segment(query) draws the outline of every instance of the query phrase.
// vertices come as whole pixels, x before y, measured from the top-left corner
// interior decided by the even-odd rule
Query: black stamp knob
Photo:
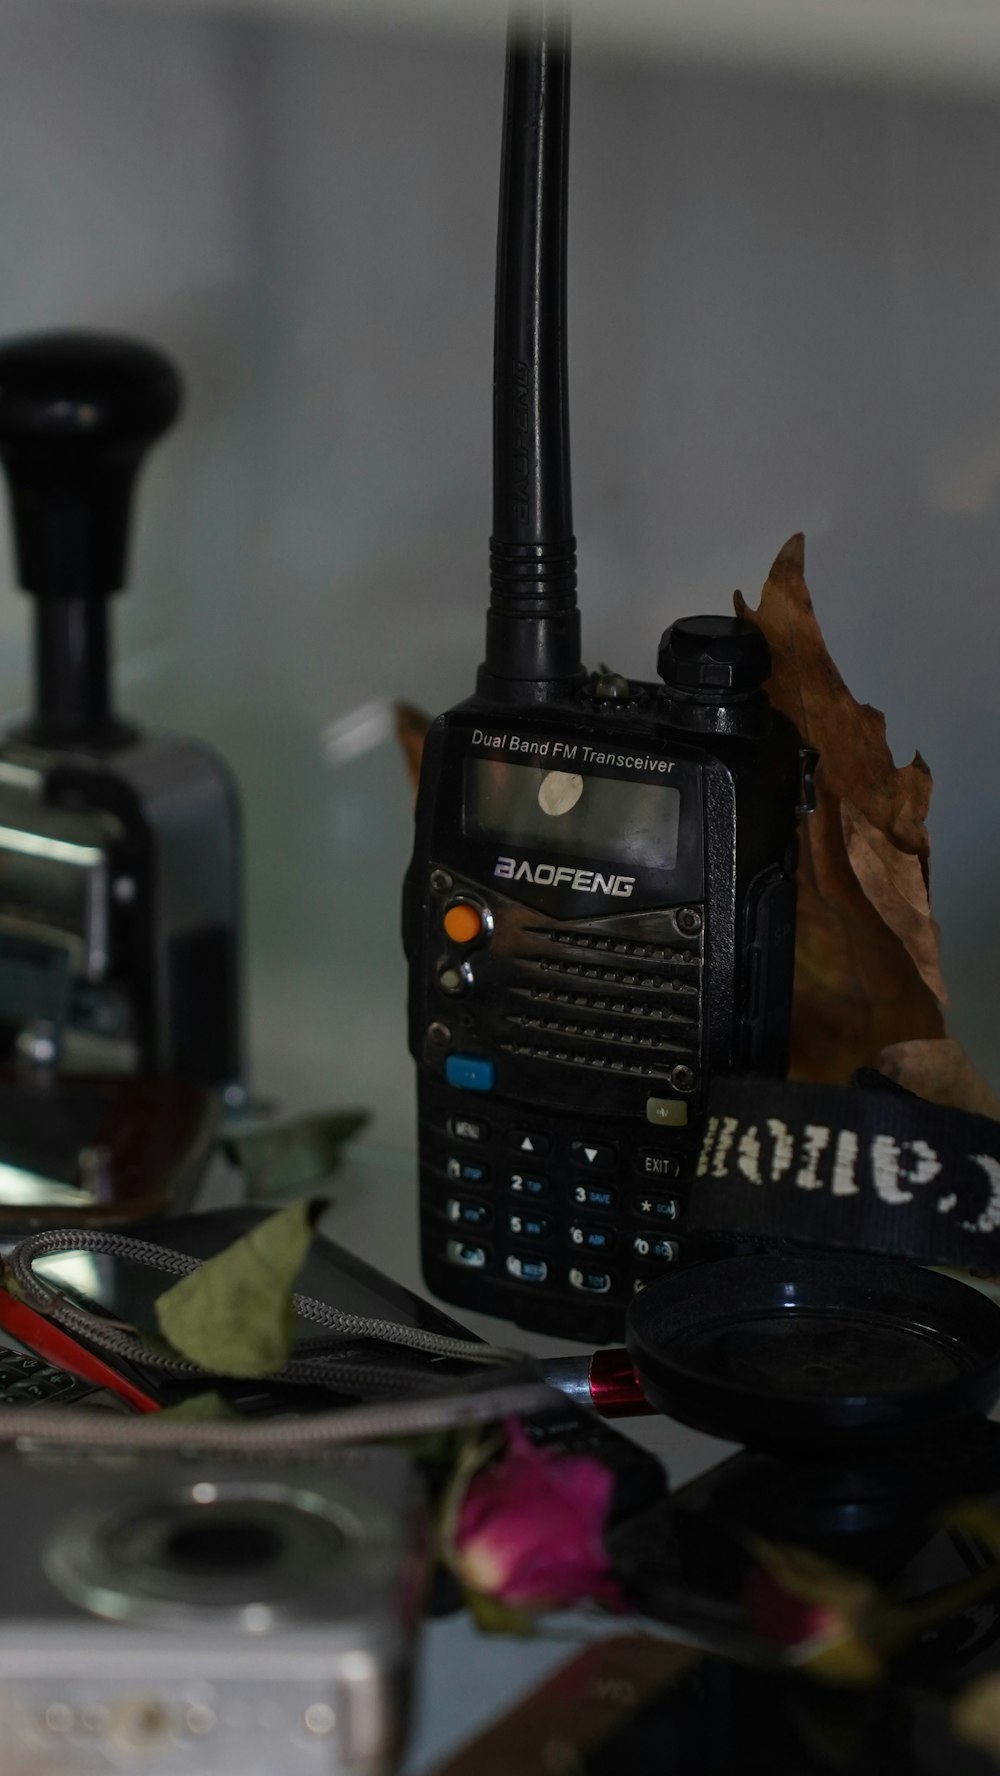
[[[35,710],[21,737],[45,744],[122,744],[134,733],[112,715],[110,696],[108,598],[124,585],[133,490],[139,468],[149,447],[170,427],[181,409],[181,381],[169,358],[139,341],[90,332],[56,332],[28,336],[0,345],[0,459],[7,479],[20,585],[35,598]]]
[[[34,335],[0,344],[0,455],[9,484],[21,586],[40,597],[105,597],[123,585],[132,488],[143,455],[177,418],[181,402],[181,380],[169,359],[144,343],[98,333],[60,332]]]

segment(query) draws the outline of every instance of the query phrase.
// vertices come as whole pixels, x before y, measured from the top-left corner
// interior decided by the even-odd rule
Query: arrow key
[[[570,1157],[573,1163],[594,1170],[610,1168],[615,1162],[616,1150],[612,1145],[582,1140],[573,1140],[570,1146]]]
[[[527,1156],[542,1156],[548,1154],[551,1149],[551,1137],[545,1133],[518,1127],[511,1127],[508,1132],[508,1146]]]

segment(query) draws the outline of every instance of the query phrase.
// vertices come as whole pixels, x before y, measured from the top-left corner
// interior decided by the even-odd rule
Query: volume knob
[[[732,696],[745,696],[759,690],[771,674],[770,650],[762,633],[755,625],[744,619],[708,615],[677,620],[664,632],[659,646],[657,670],[668,690],[680,692],[704,702],[723,702]]]

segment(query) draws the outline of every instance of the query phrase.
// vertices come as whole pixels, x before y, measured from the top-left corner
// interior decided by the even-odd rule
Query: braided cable
[[[5,1262],[23,1300],[71,1335],[144,1368],[183,1379],[197,1379],[211,1372],[190,1361],[153,1347],[132,1330],[77,1306],[34,1272],[36,1261],[68,1252],[81,1252],[112,1257],[181,1278],[197,1272],[204,1261],[131,1236],[90,1229],[55,1230],[31,1234],[10,1251]],[[424,1355],[472,1363],[480,1367],[522,1361],[523,1353],[473,1340],[462,1340],[382,1318],[372,1318],[346,1312],[310,1296],[294,1294],[293,1303],[298,1317],[345,1340],[367,1339]],[[330,1386],[339,1360],[354,1354],[334,1348],[325,1357],[313,1353],[307,1341],[299,1343],[286,1366],[273,1378],[291,1382],[324,1382]],[[350,1370],[354,1380],[364,1373],[374,1385],[395,1386],[388,1367],[382,1381],[378,1365]]]
[[[0,1408],[0,1444],[14,1444],[24,1449],[48,1444],[96,1452],[104,1450],[141,1454],[151,1452],[191,1454],[207,1453],[253,1458],[306,1457],[332,1447],[456,1429],[552,1409],[561,1399],[542,1380],[522,1378],[470,1393],[351,1406],[293,1418],[270,1419],[261,1424],[245,1421],[188,1422],[153,1413],[140,1417],[122,1416],[91,1408],[17,1406]]]

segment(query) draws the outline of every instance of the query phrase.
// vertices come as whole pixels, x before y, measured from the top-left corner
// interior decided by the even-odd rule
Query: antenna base
[[[538,701],[534,688],[540,681],[555,685],[557,694],[584,682],[586,675],[580,659],[580,620],[576,602],[576,566],[575,539],[571,536],[555,548],[536,543],[504,543],[491,538],[491,600],[487,615],[485,674],[499,682],[522,680],[530,687],[526,701]],[[513,690],[504,692],[505,700],[519,700]]]
[[[476,696],[489,702],[537,706],[564,702],[574,696],[588,680],[586,667],[579,665],[573,675],[530,679],[521,676],[509,677],[498,675],[487,661],[478,668],[476,688]]]
[[[581,663],[580,617],[576,607],[553,611],[516,613],[491,608],[487,614],[486,659],[479,672],[478,691],[508,701],[538,702],[540,688],[544,685],[555,698],[568,693],[584,683],[588,674]],[[491,688],[486,693],[486,680]]]

